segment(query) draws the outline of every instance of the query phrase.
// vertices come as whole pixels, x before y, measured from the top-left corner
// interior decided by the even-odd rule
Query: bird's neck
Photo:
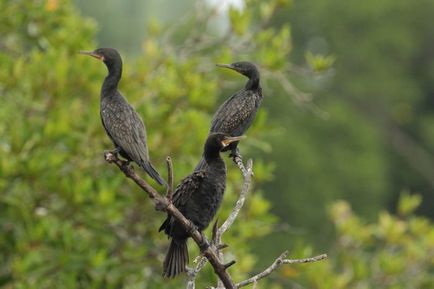
[[[212,171],[225,171],[225,164],[223,160],[220,156],[221,155],[214,156],[216,155],[210,156],[206,156],[205,154],[205,160],[207,164],[207,168],[211,170]]]
[[[246,84],[245,89],[248,90],[257,90],[260,86],[260,79],[258,71],[253,71],[249,77],[249,79],[247,83]]]
[[[213,162],[221,160],[220,151],[214,148],[209,148],[206,146],[205,145],[204,153],[204,157],[207,163]]]
[[[108,95],[110,95],[110,92],[115,91],[117,90],[118,84],[121,78],[122,74],[122,64],[113,64],[115,65],[107,66],[108,72],[108,74],[104,80],[102,87],[102,94],[103,96]]]

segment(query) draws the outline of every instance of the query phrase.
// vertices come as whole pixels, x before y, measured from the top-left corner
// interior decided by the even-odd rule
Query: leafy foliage
[[[405,208],[397,217],[387,212],[381,212],[375,223],[367,223],[353,213],[347,202],[339,201],[332,206],[330,212],[336,231],[337,237],[334,252],[330,254],[330,260],[321,263],[311,264],[302,268],[299,276],[295,280],[308,288],[391,288],[395,289],[406,288],[434,288],[434,224],[425,218],[415,216],[414,211],[421,199],[419,195],[413,195],[403,194],[398,204],[399,208]]]

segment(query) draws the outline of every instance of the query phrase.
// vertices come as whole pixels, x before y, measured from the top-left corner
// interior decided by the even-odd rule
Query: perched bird
[[[182,180],[176,189],[173,195],[173,203],[177,209],[201,231],[207,227],[216,213],[221,203],[226,184],[226,169],[225,164],[220,155],[220,151],[227,147],[232,143],[240,140],[243,136],[233,137],[223,133],[212,133],[208,137],[204,146],[204,159],[207,165],[203,170],[196,171]],[[168,277],[173,277],[185,271],[188,259],[187,239],[189,235],[174,217],[168,216],[158,231],[164,230],[167,235],[172,238],[163,266],[163,276]]]
[[[236,62],[231,64],[218,64],[216,66],[228,68],[234,70],[248,78],[248,80],[244,88],[233,95],[224,102],[213,116],[209,133],[222,132],[234,136],[239,136],[245,133],[252,123],[261,104],[263,96],[262,95],[262,89],[260,85],[260,75],[256,66],[249,62]],[[230,156],[234,158],[240,155],[237,146],[239,142],[234,142],[222,151],[230,150],[231,152]],[[202,159],[196,167],[196,171],[202,169],[206,164],[206,163],[202,156]]]
[[[127,101],[118,90],[118,84],[121,78],[122,72],[122,62],[120,54],[114,49],[110,48],[100,48],[93,51],[81,51],[80,54],[88,55],[103,61],[108,70],[108,74],[104,80],[101,90],[100,107],[100,115],[106,132],[114,144],[115,148],[114,153],[118,153],[129,161],[134,161],[141,167],[155,180],[161,185],[166,184],[152,165],[148,154],[146,130],[142,120],[135,110]]]

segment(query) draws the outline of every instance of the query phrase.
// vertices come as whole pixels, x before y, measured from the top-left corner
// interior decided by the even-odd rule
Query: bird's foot
[[[124,161],[121,162],[123,162],[121,168],[121,169],[124,173],[129,175],[134,172],[134,168],[133,167],[128,160]]]
[[[202,252],[209,248],[210,247],[210,243],[207,238],[203,232],[201,232],[202,240],[200,244],[199,245],[200,251]]]
[[[235,163],[237,163],[236,160],[237,159],[241,159],[242,161],[242,156],[241,156],[238,148],[237,148],[233,150],[232,150],[230,154],[229,155],[230,159],[231,157]]]
[[[188,232],[191,236],[192,235],[194,231],[199,231],[198,227],[191,221],[189,220],[190,225],[189,228]]]
[[[105,150],[105,154],[106,154],[110,153],[114,155],[118,155],[121,150],[121,148],[119,147],[117,147],[112,150]]]
[[[121,148],[119,147],[114,148],[116,149],[110,150],[104,150],[104,156],[105,160],[109,162],[113,162],[117,160],[118,159],[118,155],[121,150]]]
[[[236,151],[231,153],[229,156],[232,157],[233,161],[239,168],[244,176],[247,174],[247,171],[243,163],[242,157],[239,153],[238,148]]]

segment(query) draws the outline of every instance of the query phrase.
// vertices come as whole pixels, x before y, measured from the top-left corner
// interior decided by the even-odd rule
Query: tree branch
[[[166,162],[168,170],[168,185],[166,195],[170,202],[172,200],[173,188],[173,182],[174,178],[173,173],[173,167],[171,158],[168,155],[166,158]]]
[[[235,206],[230,214],[226,220],[222,225],[217,231],[216,235],[217,245],[221,243],[221,238],[224,232],[226,232],[233,223],[237,217],[240,211],[244,204],[246,197],[251,185],[251,181],[253,173],[252,166],[253,168],[253,162],[250,158],[247,163],[247,168],[245,168],[241,161],[239,166],[241,171],[243,171],[244,178],[244,183],[238,199]]]
[[[241,171],[244,178],[246,178],[246,177],[248,173],[246,168],[245,168],[240,155],[238,155],[234,157],[234,161],[237,165]],[[250,159],[249,161],[251,161]],[[252,174],[253,176],[253,173]]]
[[[300,259],[285,259],[288,255],[288,251],[285,251],[267,268],[265,270],[250,278],[240,282],[236,284],[236,288],[240,288],[245,286],[251,284],[251,283],[256,284],[259,280],[264,278],[271,274],[274,271],[281,267],[281,265],[286,264],[296,264],[303,263],[316,262],[327,258],[327,255],[325,254],[320,255],[308,258]]]
[[[235,286],[230,275],[226,271],[225,264],[220,263],[218,256],[208,243],[204,237],[187,218],[185,218],[179,210],[172,204],[168,198],[163,197],[151,186],[144,180],[136,174],[132,166],[131,166],[125,161],[119,159],[117,155],[111,152],[105,152],[104,157],[107,162],[116,164],[119,168],[126,176],[134,181],[138,186],[144,190],[153,201],[155,206],[156,210],[166,212],[177,220],[188,233],[190,236],[199,247],[202,253],[208,260],[213,267],[216,274],[227,289],[235,289]],[[168,166],[172,163],[168,160]]]
[[[195,285],[196,277],[206,264],[207,262],[207,258],[200,256],[199,256],[195,259],[198,260],[195,268],[189,271],[188,272],[188,278],[187,285],[186,289],[195,289]]]

